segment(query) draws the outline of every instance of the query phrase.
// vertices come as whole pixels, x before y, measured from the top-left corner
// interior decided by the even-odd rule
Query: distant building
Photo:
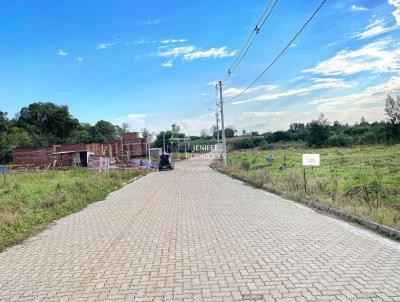
[[[151,157],[160,157],[158,156],[162,155],[162,148],[150,148],[149,152]]]
[[[50,165],[67,167],[76,166],[88,167],[89,156],[94,156],[97,158],[108,158],[110,162],[127,162],[132,159],[146,157],[148,152],[148,139],[140,137],[138,132],[124,133],[122,140],[117,140],[109,141],[97,144],[69,144],[55,145],[51,147],[16,149],[12,150],[13,163],[16,165],[28,165],[45,167]]]

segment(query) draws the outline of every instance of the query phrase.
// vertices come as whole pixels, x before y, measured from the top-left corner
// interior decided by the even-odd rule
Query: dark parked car
[[[159,169],[159,171],[172,170],[174,168],[173,164],[170,159],[169,157],[170,156],[165,154],[160,156]]]

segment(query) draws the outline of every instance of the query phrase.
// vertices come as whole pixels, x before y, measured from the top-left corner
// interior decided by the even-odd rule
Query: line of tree
[[[73,144],[78,143],[99,143],[108,140],[120,139],[123,132],[127,132],[127,125],[117,126],[107,121],[101,120],[94,125],[86,123],[81,123],[71,115],[67,106],[60,106],[49,102],[45,103],[41,102],[37,102],[21,109],[17,115],[13,118],[9,119],[6,112],[0,111],[0,161],[2,163],[11,161],[11,151],[15,148],[23,148],[51,146],[55,144],[60,144],[69,143]]]
[[[282,142],[303,142],[310,147],[339,147],[356,145],[383,144],[400,143],[400,96],[393,97],[389,95],[386,97],[385,111],[388,120],[386,121],[368,123],[364,117],[358,122],[353,125],[345,124],[341,124],[338,120],[331,124],[322,113],[318,118],[308,123],[292,123],[287,131],[282,131],[268,132],[259,137],[246,138],[234,141],[231,144],[233,149],[247,149],[261,146],[266,149],[272,144]]]

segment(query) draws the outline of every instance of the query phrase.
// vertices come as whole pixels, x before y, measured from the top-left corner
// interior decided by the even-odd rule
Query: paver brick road
[[[400,245],[362,229],[323,215],[268,193],[247,186],[211,170],[201,161],[187,161],[177,166],[174,171],[150,174],[113,193],[105,200],[94,204],[82,211],[62,219],[49,229],[19,245],[10,248],[0,254],[0,301],[7,301],[192,301],[400,301]]]

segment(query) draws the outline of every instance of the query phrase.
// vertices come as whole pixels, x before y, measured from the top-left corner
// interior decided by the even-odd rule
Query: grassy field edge
[[[26,239],[42,231],[57,220],[82,210],[91,204],[106,199],[109,194],[119,189],[145,175],[143,171],[113,171],[105,173],[96,173],[80,169],[68,171],[53,171],[41,174],[35,173],[28,173],[8,175],[6,181],[0,185],[0,252],[11,246],[20,243]]]
[[[357,224],[384,236],[395,240],[400,241],[400,230],[389,227],[370,220],[366,217],[359,216],[347,210],[340,209],[324,203],[323,200],[312,200],[274,188],[258,182],[254,182],[248,179],[240,177],[241,176],[235,174],[228,170],[225,170],[221,164],[214,163],[209,166],[214,170],[218,172],[240,181],[255,188],[260,189],[279,196],[285,199],[302,204],[320,211],[333,215],[339,219]]]

